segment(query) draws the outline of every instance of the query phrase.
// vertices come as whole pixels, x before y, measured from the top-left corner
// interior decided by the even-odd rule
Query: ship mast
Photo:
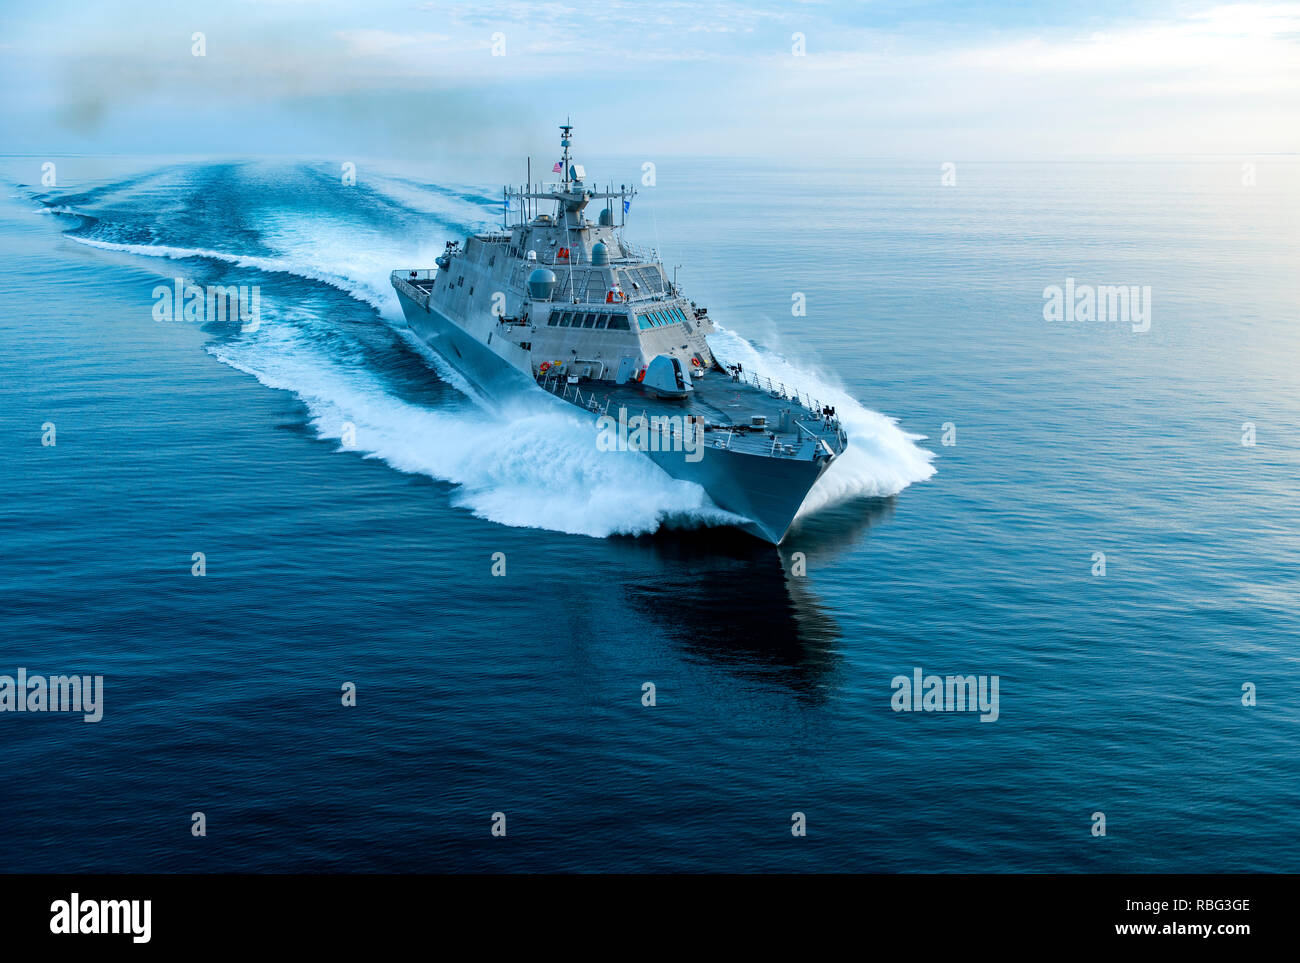
[[[626,204],[637,191],[622,184],[618,193],[613,192],[612,185],[605,191],[593,191],[576,178],[571,150],[572,124],[566,116],[566,123],[559,126],[561,131],[562,158],[560,162],[562,177],[559,183],[546,183],[535,185],[531,184],[531,163],[529,171],[530,183],[517,192],[508,190],[509,196],[520,198],[523,223],[529,223],[531,218],[536,215],[536,206],[528,207],[528,201],[556,201],[555,225],[568,229],[576,225],[581,227],[581,211],[590,201],[619,199],[622,206],[621,219],[610,225],[621,231],[626,223]]]
[[[557,218],[562,218],[565,232],[566,253],[568,253],[568,276],[567,289],[571,298],[575,301],[573,283],[573,264],[574,258],[571,249],[572,245],[568,209],[568,205],[562,202],[557,205]],[[562,137],[563,190],[566,195],[569,191],[570,167],[571,162],[570,153],[571,118],[566,115],[566,125],[561,125]]]
[[[562,183],[565,191],[567,192],[569,186],[571,165],[570,146],[571,142],[570,137],[573,127],[566,117],[566,124],[560,126],[562,133],[562,138],[561,143],[563,150],[562,161],[563,167],[562,178]]]

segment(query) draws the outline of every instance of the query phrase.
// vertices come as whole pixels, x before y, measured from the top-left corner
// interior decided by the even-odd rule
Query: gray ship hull
[[[772,459],[736,451],[705,449],[703,457],[697,462],[689,462],[682,452],[645,452],[649,457],[672,477],[700,484],[719,507],[750,520],[742,529],[771,544],[779,544],[804,501],[809,490],[830,463],[825,459],[814,462]]]
[[[805,460],[768,458],[740,451],[705,447],[702,458],[691,462],[683,451],[648,451],[644,453],[670,476],[701,485],[717,506],[749,520],[741,529],[771,544],[780,543],[811,487],[830,463],[830,459]],[[397,286],[399,300],[410,329],[472,385],[489,402],[524,390],[541,391],[530,374],[519,369],[432,307],[414,299]],[[595,417],[593,413],[575,405],[581,411]]]
[[[415,334],[467,380],[475,391],[488,403],[522,390],[536,390],[536,385],[530,374],[519,369],[461,328],[431,305],[426,305],[414,300],[398,287],[397,295],[408,325]]]

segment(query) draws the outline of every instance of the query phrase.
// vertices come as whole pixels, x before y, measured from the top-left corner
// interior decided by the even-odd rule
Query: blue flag
[[[626,215],[630,208],[630,200],[623,200],[623,211]]]

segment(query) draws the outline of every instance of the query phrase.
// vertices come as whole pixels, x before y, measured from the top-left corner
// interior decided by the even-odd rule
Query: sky
[[[964,160],[1130,155],[1279,153],[1300,151],[1300,3],[1112,2],[1033,4],[1010,2],[760,2],[756,0],[503,0],[348,3],[306,0],[67,3],[0,0],[0,153],[260,154],[417,160],[432,150],[451,155],[520,155],[553,141],[554,126],[569,115],[592,149],[609,154],[919,157]]]

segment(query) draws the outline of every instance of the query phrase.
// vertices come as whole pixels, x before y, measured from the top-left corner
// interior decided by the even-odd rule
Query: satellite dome
[[[595,267],[608,266],[609,262],[609,255],[607,246],[602,242],[597,242],[592,246],[591,253],[591,264]]]
[[[550,300],[554,292],[557,282],[556,276],[551,270],[539,266],[530,273],[528,281],[529,296],[537,300]]]
[[[602,226],[613,226],[613,212],[609,207],[602,209],[599,215],[599,224]]]

